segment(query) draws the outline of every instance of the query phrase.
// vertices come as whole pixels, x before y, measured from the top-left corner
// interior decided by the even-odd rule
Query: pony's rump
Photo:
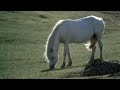
[[[97,41],[97,39],[95,35],[95,33],[92,38],[91,37],[90,42],[89,40],[87,44],[85,44],[87,50],[88,49],[90,51],[92,51],[92,48],[96,45]]]

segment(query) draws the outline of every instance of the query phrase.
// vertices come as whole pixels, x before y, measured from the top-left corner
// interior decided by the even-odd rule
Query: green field
[[[57,70],[53,71],[51,71],[41,72],[49,68],[48,64],[44,62],[44,56],[43,56],[45,48],[44,46],[46,43],[47,38],[56,22],[61,19],[76,19],[84,17],[90,15],[94,15],[103,18],[106,24],[106,32],[103,36],[103,40],[104,50],[103,55],[104,53],[104,59],[109,61],[110,60],[120,60],[120,12],[118,11],[0,11],[0,79],[60,79],[65,78],[70,79],[85,79],[94,78],[99,79],[108,78],[106,79],[113,78],[120,78],[119,76],[117,77],[107,77],[106,75],[102,76],[86,77],[80,77],[79,73],[81,69],[83,69],[85,65],[88,61],[91,53],[86,49],[84,45],[86,43],[78,44],[72,44],[70,45],[71,53],[73,61],[73,66],[70,68],[66,68],[61,70],[60,67],[62,63],[63,57],[63,46],[61,43],[59,50],[59,61],[57,65]],[[100,57],[99,56],[99,49],[97,48],[96,54],[96,58]]]

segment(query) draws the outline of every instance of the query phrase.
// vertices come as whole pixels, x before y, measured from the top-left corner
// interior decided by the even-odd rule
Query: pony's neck
[[[64,21],[65,20],[59,20],[61,21],[57,22],[55,26],[54,26],[52,31],[47,40],[46,49],[45,55],[46,55],[47,60],[48,60],[50,55],[51,55],[52,52],[56,52],[57,54],[58,50],[60,41],[59,43],[60,39],[59,41],[59,34],[57,33],[61,25]]]
[[[49,38],[47,43],[46,52],[46,58],[49,63],[50,58],[49,58],[52,52],[54,55],[57,55],[59,46],[59,34],[58,36],[55,32],[53,33],[49,36]]]
[[[59,45],[59,41],[60,41],[57,35],[52,35],[50,38],[49,42],[48,43],[48,51],[52,51],[50,50],[54,51],[58,51]]]

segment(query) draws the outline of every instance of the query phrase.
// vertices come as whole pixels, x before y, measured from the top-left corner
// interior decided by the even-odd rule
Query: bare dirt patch
[[[111,74],[109,75],[114,75],[115,74],[116,76],[116,73],[120,72],[120,62],[118,60],[114,60],[106,61],[105,60],[103,61],[99,59],[95,59],[93,63],[91,65],[87,65],[81,72],[80,70],[80,76],[91,76],[104,75]]]

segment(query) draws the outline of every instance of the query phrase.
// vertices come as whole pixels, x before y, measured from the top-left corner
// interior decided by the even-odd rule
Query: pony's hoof
[[[62,64],[61,69],[65,68],[65,65],[63,65]]]
[[[92,65],[94,62],[94,60],[90,60],[87,64],[88,65]]]
[[[61,70],[63,67],[64,69],[66,64],[64,62],[61,66]]]
[[[92,63],[88,63],[85,65],[85,69],[87,69],[92,66]]]
[[[71,67],[73,65],[69,64],[68,63],[67,67]]]
[[[65,68],[65,66],[61,66],[61,69]]]
[[[68,63],[67,67],[71,67],[72,65],[72,63]]]

